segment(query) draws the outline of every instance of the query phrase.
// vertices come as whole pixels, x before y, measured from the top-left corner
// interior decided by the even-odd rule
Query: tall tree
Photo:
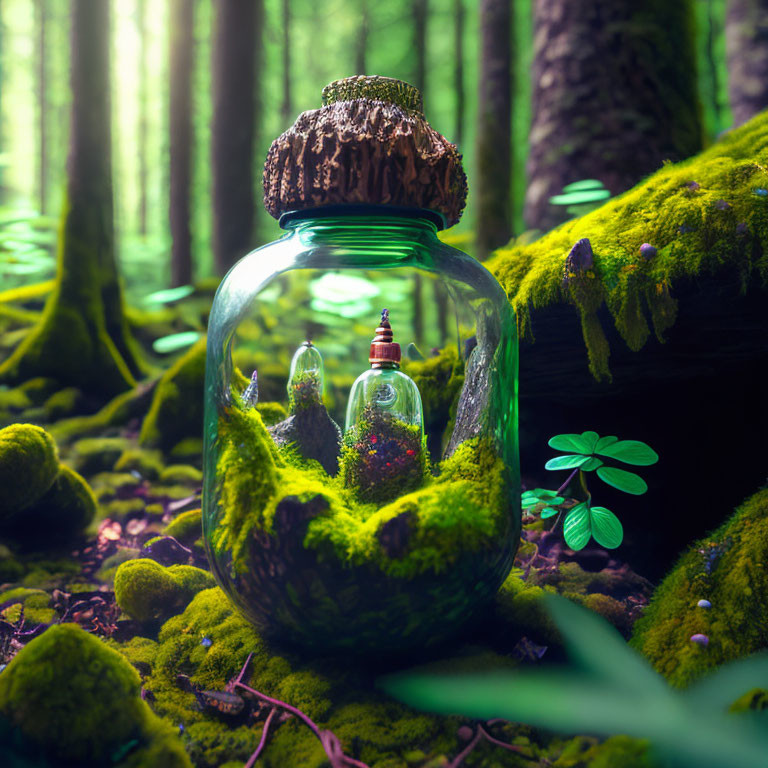
[[[293,112],[291,86],[291,32],[292,18],[291,13],[290,0],[282,0],[281,8],[282,12],[282,88],[281,114],[284,128],[287,129],[291,122]]]
[[[174,286],[189,284],[192,278],[191,231],[190,227],[191,211],[190,205],[191,193],[193,135],[192,114],[192,76],[194,61],[194,0],[171,0],[170,29],[170,106],[169,116],[170,150],[170,180],[169,215],[172,240],[171,265],[171,281]]]
[[[47,0],[35,0],[35,21],[37,29],[36,54],[36,77],[38,132],[38,203],[40,213],[45,213],[47,209],[48,167],[48,152],[47,109],[48,105],[47,50],[48,13]]]
[[[768,108],[768,0],[729,0],[726,21],[726,36],[729,97],[733,118],[734,126],[740,125],[762,110]]]
[[[464,0],[453,0],[454,34],[454,66],[453,75],[455,96],[456,100],[455,113],[454,142],[461,147],[464,138],[465,110],[464,58],[464,38],[465,16]]]
[[[147,235],[147,199],[148,177],[148,135],[149,129],[148,106],[148,49],[147,40],[148,36],[147,9],[146,0],[137,0],[137,18],[139,42],[139,84],[138,107],[137,115],[138,119],[137,131],[138,135],[137,149],[139,193],[138,230],[143,237]],[[170,33],[173,34],[173,26]]]
[[[412,5],[413,37],[414,64],[413,75],[413,84],[422,92],[422,97],[426,97],[427,26],[428,14],[428,0],[413,0]],[[414,338],[417,345],[424,342],[423,283],[422,276],[417,272],[414,276],[413,299],[413,306],[414,310],[413,321]]]
[[[547,230],[568,217],[562,208],[548,203],[550,198],[571,182],[596,178],[615,195],[624,191],[644,176],[659,168],[665,159],[676,160],[695,154],[702,145],[701,111],[698,98],[694,22],[692,0],[534,0],[534,58],[532,68],[532,123],[529,137],[528,186],[524,208],[527,226]]]
[[[355,51],[355,70],[356,74],[363,75],[367,74],[366,70],[367,66],[366,62],[370,21],[369,14],[368,0],[359,0],[360,18],[360,24],[356,38]]]
[[[481,57],[478,90],[478,96],[475,199],[476,203],[476,231],[475,242],[478,256],[483,259],[493,250],[507,243],[512,233],[512,21],[511,0],[480,0]]]
[[[71,0],[71,65],[70,80],[72,96],[67,192],[60,232],[56,282],[40,321],[0,368],[0,378],[11,381],[21,381],[38,376],[52,377],[64,385],[75,386],[102,396],[120,392],[132,386],[140,367],[123,309],[123,298],[114,254],[110,116],[109,3],[98,0]]]
[[[260,46],[263,0],[236,3],[231,0],[216,0],[214,41],[212,57],[213,84],[212,164],[213,186],[213,245],[215,266],[220,274],[226,272],[235,261],[250,249],[254,219],[254,179],[253,174],[256,91],[258,84],[256,69],[256,49]]]

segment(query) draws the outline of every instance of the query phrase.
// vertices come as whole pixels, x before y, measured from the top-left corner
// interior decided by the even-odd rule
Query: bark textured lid
[[[448,227],[458,222],[466,202],[467,183],[457,148],[430,126],[422,113],[422,98],[418,89],[402,81],[378,76],[355,76],[331,83],[323,89],[323,107],[300,114],[293,126],[273,142],[268,153],[263,176],[265,209],[276,219],[286,212],[339,204],[380,204],[428,210],[440,214]]]

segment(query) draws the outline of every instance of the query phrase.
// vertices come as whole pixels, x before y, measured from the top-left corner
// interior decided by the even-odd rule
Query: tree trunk
[[[562,207],[551,205],[548,200],[571,182],[596,178],[615,196],[661,166],[665,160],[678,160],[696,153],[702,145],[701,111],[698,97],[692,0],[535,0],[532,112],[525,217],[528,227],[547,230],[569,217]]]
[[[171,265],[171,281],[173,286],[189,284],[192,279],[192,264],[190,220],[191,216],[190,203],[191,191],[193,134],[192,117],[192,75],[194,63],[194,0],[171,0],[170,38],[170,105],[169,122],[170,144],[170,188],[169,215],[172,240]]]
[[[360,0],[360,26],[356,40],[355,53],[355,70],[356,74],[361,75],[367,74],[366,60],[369,29],[369,17],[368,0]]]
[[[67,193],[60,233],[56,285],[47,303],[40,322],[0,368],[0,378],[19,382],[37,376],[52,377],[64,386],[74,386],[101,396],[110,396],[133,386],[140,366],[123,311],[123,300],[114,253],[109,88],[109,4],[100,0],[71,0],[71,82],[72,98]]]
[[[292,111],[293,113],[291,87],[291,46],[290,41],[291,23],[290,0],[282,0],[282,92],[281,113],[284,129],[288,128],[292,121]]]
[[[35,11],[37,31],[36,80],[38,119],[38,204],[40,213],[45,213],[47,209],[48,161],[47,108],[48,104],[47,87],[47,33],[48,15],[47,0],[35,0]]]
[[[413,0],[412,9],[415,60],[414,65],[413,84],[422,92],[422,97],[426,97],[426,33],[428,13],[428,0]],[[422,276],[417,272],[414,276],[413,297],[413,322],[414,340],[417,345],[424,343],[423,280]]]
[[[734,127],[744,123],[758,112],[768,108],[768,0],[729,0],[726,22],[726,37],[729,95]]]
[[[465,15],[464,0],[454,0],[454,70],[453,75],[456,100],[455,113],[455,123],[453,140],[460,148],[463,142],[465,118],[464,55],[464,23]]]
[[[512,62],[511,54],[512,36],[512,10],[510,0],[480,0],[481,58],[478,93],[478,102],[475,198],[477,208],[475,241],[478,258],[484,258],[493,250],[507,243],[512,235]]]
[[[253,173],[256,90],[256,50],[261,30],[260,24],[262,0],[251,2],[233,2],[229,0],[217,0],[213,52],[213,101],[212,156],[214,227],[213,245],[215,266],[222,275],[251,248],[254,222],[254,182]]]
[[[137,0],[137,15],[139,39],[139,73],[138,142],[137,153],[139,180],[139,196],[138,229],[143,238],[147,233],[147,202],[148,168],[147,162],[148,148],[148,70],[147,61],[147,13],[146,0]]]

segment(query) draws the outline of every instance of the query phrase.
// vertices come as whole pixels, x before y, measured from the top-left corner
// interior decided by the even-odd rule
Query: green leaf
[[[581,434],[582,439],[589,445],[589,452],[591,455],[594,451],[594,448],[600,438],[599,433],[592,431],[586,431]]]
[[[593,441],[589,438],[585,438],[583,435],[575,434],[561,434],[553,437],[548,441],[548,445],[557,450],[574,453],[587,454],[592,454]],[[584,433],[585,435],[590,433]]]
[[[581,468],[582,471],[592,471],[603,465],[603,461],[595,457],[591,457]]]
[[[537,488],[532,491],[539,499],[545,500],[557,496],[557,492],[552,490]]]
[[[566,455],[550,459],[545,465],[545,469],[550,470],[570,469],[579,467],[590,461],[592,457],[583,455]]]
[[[563,187],[562,191],[565,193],[575,192],[593,189],[604,189],[602,182],[596,179],[586,179],[571,183]]]
[[[648,466],[654,464],[658,461],[659,457],[648,445],[640,441],[628,440],[623,440],[595,449],[596,453],[630,464],[640,466]]]
[[[638,475],[632,472],[617,468],[604,466],[597,469],[597,473],[598,477],[608,484],[624,492],[635,495],[643,495],[648,489],[646,482]]]
[[[169,335],[157,339],[152,343],[153,350],[159,354],[168,354],[193,344],[202,336],[198,331],[187,331]]]
[[[549,507],[545,507],[541,512],[541,519],[546,519],[554,516],[558,514],[559,510]]]
[[[618,438],[615,436],[604,436],[599,439],[595,446],[593,450],[594,453],[600,453],[602,449],[617,442]]]
[[[570,510],[565,519],[563,527],[563,533],[566,544],[574,551],[578,551],[584,548],[591,538],[590,516],[588,507],[586,503],[581,503]]]
[[[590,519],[592,535],[598,544],[608,549],[613,549],[618,547],[623,541],[623,529],[621,524],[616,515],[606,508],[597,506],[590,509]]]

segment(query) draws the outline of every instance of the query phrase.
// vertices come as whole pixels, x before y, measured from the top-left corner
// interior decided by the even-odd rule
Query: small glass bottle
[[[369,351],[370,368],[356,379],[350,391],[346,415],[345,448],[342,457],[342,467],[346,486],[353,488],[360,500],[382,503],[417,488],[422,484],[426,467],[421,396],[415,382],[400,370],[401,347],[395,342],[389,319],[389,311],[384,309]]]
[[[420,92],[408,84],[386,78],[358,76],[333,83],[323,90],[323,107],[306,112],[270,147],[264,173],[264,203],[287,234],[247,255],[230,270],[217,291],[209,319],[205,396],[203,527],[205,546],[217,581],[244,615],[271,641],[358,653],[391,651],[439,643],[490,601],[510,570],[521,532],[517,434],[517,338],[515,318],[502,287],[478,261],[440,241],[438,231],[457,223],[465,203],[466,181],[457,148],[430,127],[423,115]],[[427,359],[402,361],[385,317],[371,346],[370,321],[383,305],[396,320],[397,338],[404,348],[433,350]],[[249,381],[242,371],[258,370],[258,406],[248,408],[241,397]],[[370,477],[356,470],[360,451],[376,459]],[[309,398],[297,398],[295,386],[307,379]],[[368,353],[375,367],[360,376],[360,364]],[[365,432],[368,412],[383,421]],[[387,450],[402,464],[387,468]]]

